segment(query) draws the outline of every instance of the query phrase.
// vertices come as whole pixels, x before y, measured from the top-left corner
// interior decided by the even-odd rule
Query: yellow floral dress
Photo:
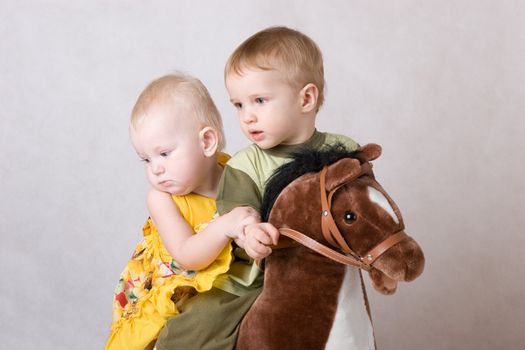
[[[198,271],[184,270],[178,264],[170,255],[163,244],[152,220],[149,217],[143,229],[144,239],[137,246],[130,260],[121,275],[115,293],[113,304],[113,319],[111,327],[111,332],[105,350],[132,349],[142,350],[156,338],[169,317],[179,314],[176,305],[195,293],[210,290],[216,277],[226,272],[229,268],[232,258],[232,248],[230,243],[225,247],[215,261],[206,268]],[[195,232],[201,232],[216,213],[215,199],[205,197],[191,193],[184,196],[171,196],[185,219],[193,228]]]

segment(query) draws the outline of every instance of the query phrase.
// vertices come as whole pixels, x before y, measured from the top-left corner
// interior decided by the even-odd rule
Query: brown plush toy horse
[[[381,154],[381,147],[372,143],[350,153],[341,144],[319,151],[306,150],[294,155],[294,160],[280,167],[268,183],[263,202],[262,217],[281,230],[279,245],[265,261],[265,281],[263,291],[242,321],[236,349],[276,350],[281,349],[371,349],[375,348],[368,304],[360,269],[368,271],[374,288],[384,294],[392,294],[396,289],[398,281],[412,281],[422,273],[424,266],[423,252],[415,241],[404,233],[404,224],[397,206],[374,178],[370,162]]]

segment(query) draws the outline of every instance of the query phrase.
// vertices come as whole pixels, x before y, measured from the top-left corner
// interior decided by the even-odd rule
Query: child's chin
[[[181,196],[186,195],[192,191],[188,191],[185,189],[180,188],[177,186],[163,187],[157,186],[156,189],[162,192],[168,193],[168,194],[177,196]]]
[[[272,148],[278,145],[278,143],[270,142],[263,142],[265,141],[256,142],[254,141],[255,144],[260,148],[265,150],[268,149]]]

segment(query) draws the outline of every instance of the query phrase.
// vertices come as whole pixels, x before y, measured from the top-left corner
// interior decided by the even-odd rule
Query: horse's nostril
[[[404,268],[405,276],[404,280],[408,282],[412,281],[418,277],[423,271],[423,267],[420,259],[412,259],[409,261],[405,261],[404,264]]]

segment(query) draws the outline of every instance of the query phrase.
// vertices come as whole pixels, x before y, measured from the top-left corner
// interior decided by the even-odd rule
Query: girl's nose
[[[158,162],[152,162],[152,173],[155,175],[159,175],[163,173],[165,169],[163,165]]]

